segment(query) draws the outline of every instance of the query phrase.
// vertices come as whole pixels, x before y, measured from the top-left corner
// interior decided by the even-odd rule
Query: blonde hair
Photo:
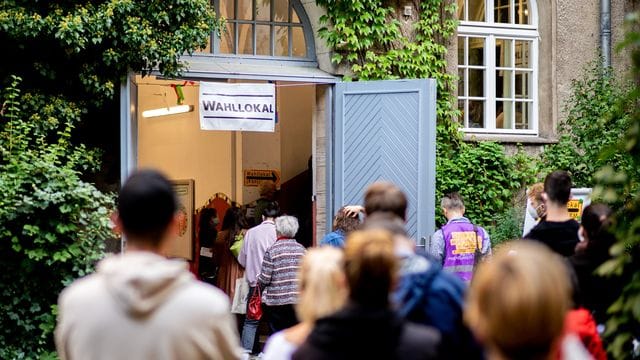
[[[358,304],[376,307],[386,307],[389,303],[389,292],[395,284],[399,264],[394,252],[392,236],[389,232],[382,230],[365,230],[353,232],[349,235],[345,243],[345,273],[350,289],[349,298]]]
[[[302,261],[299,273],[300,294],[298,303],[296,307],[297,315],[301,322],[314,322],[319,318],[329,315],[342,307],[346,300],[348,291],[344,282],[343,261],[343,255],[341,250],[333,247],[322,247],[309,250],[305,255]]]
[[[470,287],[464,316],[465,320],[476,335],[491,350],[508,359],[543,359],[548,358],[556,342],[562,335],[565,315],[570,305],[570,284],[566,267],[562,260],[543,245],[528,241],[516,241],[511,245],[503,246],[491,260],[482,264],[475,275]]]

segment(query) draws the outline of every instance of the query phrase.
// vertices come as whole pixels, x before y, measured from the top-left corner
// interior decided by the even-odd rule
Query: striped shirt
[[[277,306],[289,304],[296,304],[299,291],[298,276],[298,272],[301,262],[306,250],[303,246],[297,243],[295,239],[279,239],[267,250],[264,256],[262,264],[262,268],[257,280],[262,284],[262,302],[268,306]]]

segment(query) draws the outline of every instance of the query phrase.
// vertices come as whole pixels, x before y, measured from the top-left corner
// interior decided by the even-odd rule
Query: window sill
[[[499,143],[518,144],[543,145],[558,143],[556,139],[550,139],[534,135],[525,135],[503,134],[481,134],[475,133],[473,134],[467,133],[463,135],[463,141],[468,142],[494,141]]]

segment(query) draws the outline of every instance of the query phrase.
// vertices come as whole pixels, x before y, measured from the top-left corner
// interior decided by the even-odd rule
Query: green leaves
[[[50,358],[55,355],[52,338],[55,320],[52,307],[64,285],[92,270],[95,262],[103,256],[104,240],[112,236],[108,223],[108,209],[113,208],[113,197],[100,192],[92,185],[81,180],[79,169],[95,169],[98,165],[94,152],[71,143],[72,130],[82,111],[76,106],[60,98],[31,94],[21,94],[17,86],[20,79],[15,76],[12,85],[0,92],[3,108],[0,124],[0,191],[3,195],[0,199],[0,266],[3,270],[0,276],[0,281],[3,285],[0,294],[0,358]]]
[[[98,104],[115,96],[114,86],[131,70],[147,74],[153,69],[159,69],[165,76],[176,77],[184,66],[180,61],[181,56],[205,45],[211,33],[218,30],[220,26],[207,0],[142,1],[120,0],[110,0],[98,2],[76,2],[72,5],[64,2],[42,2],[35,4],[20,1],[4,1],[0,9],[0,27],[3,31],[6,46],[12,48],[29,47],[29,51],[19,51],[0,70],[0,74],[5,75],[18,72],[30,81],[57,81],[67,83],[69,92],[79,88],[92,95],[87,100]],[[23,63],[37,63],[35,71],[23,67]],[[36,49],[46,52],[46,57],[28,52]]]

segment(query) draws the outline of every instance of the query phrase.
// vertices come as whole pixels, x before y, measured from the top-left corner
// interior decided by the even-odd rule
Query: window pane
[[[528,102],[515,102],[515,129],[530,129],[531,121],[530,121],[532,114],[532,103]]]
[[[220,42],[219,49],[220,53],[227,54],[234,54],[234,45],[235,41],[234,32],[234,23],[226,23],[222,33],[220,35]]]
[[[300,20],[295,10],[293,8],[292,10],[292,18],[291,22],[294,23],[300,23]]]
[[[471,37],[467,39],[469,43],[468,56],[469,56],[468,63],[470,65],[485,65],[484,60],[485,38],[471,38]]]
[[[458,90],[458,96],[464,96],[464,78],[465,70],[463,69],[458,69],[458,86],[457,84]]]
[[[270,5],[270,0],[255,0],[256,6],[256,15],[255,19],[261,21],[269,21],[271,20]]]
[[[528,0],[515,0],[515,15],[516,19],[515,23],[525,25],[530,24],[529,8],[529,4]]]
[[[237,24],[238,34],[238,53],[243,54],[253,54],[253,32],[252,25],[248,24]]]
[[[477,101],[469,100],[468,118],[469,124],[467,125],[471,128],[484,128],[484,101]]]
[[[226,19],[235,19],[234,8],[234,0],[220,0],[219,6],[219,10],[218,14],[220,17],[224,17]]]
[[[496,67],[513,67],[513,63],[512,58],[513,58],[512,53],[513,52],[512,47],[513,40],[507,39],[496,39]]]
[[[465,37],[458,37],[458,64],[461,65],[466,65],[465,56],[465,43],[467,38]]]
[[[237,18],[243,20],[252,20],[253,18],[253,7],[252,0],[237,0],[237,6],[238,4],[237,13]]]
[[[485,0],[468,0],[468,21],[474,21],[485,22]]]
[[[465,15],[464,17],[465,13],[464,5],[465,1],[463,0],[457,0],[457,16],[458,20],[466,20]]]
[[[469,96],[482,97],[484,96],[484,70],[474,69],[468,69],[468,88]]]
[[[513,98],[513,90],[511,85],[511,81],[513,76],[513,71],[509,70],[500,70],[496,72],[496,98]]]
[[[515,90],[516,98],[525,99],[531,99],[532,95],[531,86],[532,86],[531,79],[531,72],[523,72],[517,71],[515,77],[516,75],[515,82]]]
[[[512,111],[513,113],[512,105],[513,105],[512,101],[496,101],[496,129],[513,129],[513,116]]]
[[[512,23],[511,16],[511,2],[514,0],[494,0],[494,22],[499,23]]]
[[[306,57],[307,53],[306,48],[306,44],[302,27],[292,27],[292,56],[297,57]]]
[[[462,125],[466,127],[465,120],[465,100],[458,100],[458,110],[459,110],[461,114],[459,118],[461,121]]]
[[[256,55],[271,55],[271,30],[269,25],[256,25]]]
[[[275,0],[275,5],[274,20],[272,21],[281,22],[289,22],[289,1],[287,0]]]
[[[532,41],[522,40],[516,40],[515,47],[515,59],[516,67],[523,68],[531,68],[530,56],[531,52],[531,47]]]
[[[274,56],[289,56],[288,49],[288,26],[275,26],[275,51]]]

